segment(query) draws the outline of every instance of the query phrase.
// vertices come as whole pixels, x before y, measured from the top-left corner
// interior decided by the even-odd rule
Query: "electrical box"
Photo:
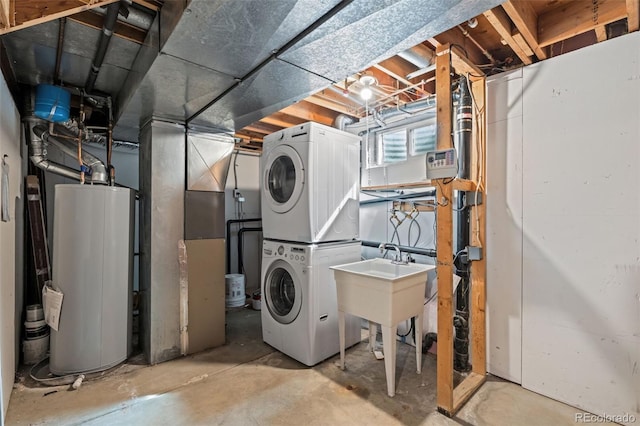
[[[427,179],[438,179],[453,178],[457,176],[458,170],[457,156],[455,148],[441,150],[429,151],[426,155],[426,174]]]

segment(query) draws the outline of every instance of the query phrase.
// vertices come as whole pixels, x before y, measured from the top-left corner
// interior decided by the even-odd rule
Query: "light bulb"
[[[367,86],[365,86],[360,92],[360,97],[364,100],[368,100],[372,98],[373,94],[372,90]]]

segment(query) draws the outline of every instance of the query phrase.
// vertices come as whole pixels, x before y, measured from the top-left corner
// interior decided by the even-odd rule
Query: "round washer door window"
[[[296,277],[289,264],[283,261],[278,260],[270,267],[265,279],[264,289],[266,305],[272,317],[281,324],[288,324],[294,321],[297,317],[300,311],[302,303],[302,296],[300,284],[297,282]]]
[[[268,189],[267,200],[272,210],[278,213],[285,213],[295,206],[302,192],[304,184],[304,170],[301,159],[295,150],[291,146],[285,145],[280,145],[272,150],[268,155],[264,176],[265,187]]]

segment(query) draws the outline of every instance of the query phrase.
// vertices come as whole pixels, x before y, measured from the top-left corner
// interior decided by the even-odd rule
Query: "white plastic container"
[[[242,274],[227,274],[225,277],[225,304],[227,308],[234,307],[240,307],[244,305],[246,300],[245,289],[245,276]]]

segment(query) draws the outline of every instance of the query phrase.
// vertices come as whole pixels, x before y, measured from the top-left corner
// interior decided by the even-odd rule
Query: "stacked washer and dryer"
[[[276,132],[264,138],[260,164],[262,184],[261,197],[263,232],[261,287],[264,304],[262,311],[263,341],[309,367],[339,353],[339,340],[336,286],[330,266],[358,261],[361,257],[361,245],[357,239],[359,234],[359,173],[360,137],[334,128],[310,122]],[[360,342],[360,319],[347,315],[345,331],[347,347]]]

